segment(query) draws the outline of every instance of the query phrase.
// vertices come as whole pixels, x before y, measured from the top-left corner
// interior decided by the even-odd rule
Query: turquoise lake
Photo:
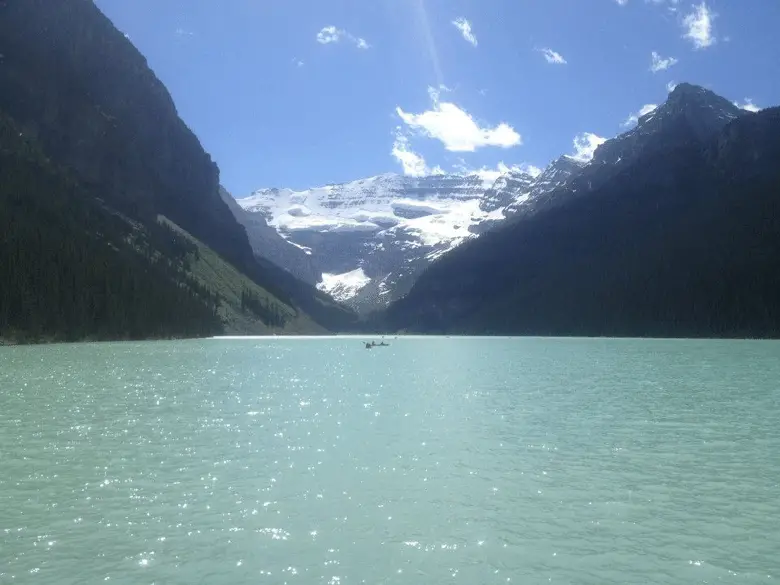
[[[580,585],[772,583],[780,581],[780,342],[499,338],[387,338],[391,346],[365,351],[362,338],[276,338],[40,346],[0,348],[0,584],[299,584],[303,585],[544,584]]]

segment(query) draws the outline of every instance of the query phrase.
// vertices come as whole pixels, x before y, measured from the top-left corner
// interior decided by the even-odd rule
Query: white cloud
[[[617,4],[621,5],[619,6],[624,6],[627,4],[628,0],[616,0]]]
[[[638,123],[639,119],[643,116],[652,112],[658,107],[657,104],[645,104],[637,113],[633,113],[620,125],[624,127],[629,127],[634,125]]]
[[[650,3],[658,5],[667,4],[667,7],[670,12],[677,12],[677,5],[679,4],[679,0],[645,0],[646,3]]]
[[[483,167],[476,171],[468,171],[468,174],[477,174],[485,180],[492,183],[501,176],[511,172],[527,174],[535,178],[542,174],[543,170],[536,166],[528,163],[522,163],[518,165],[506,165],[502,160],[495,168]]]
[[[693,11],[685,16],[683,20],[683,25],[686,30],[684,37],[692,42],[696,49],[702,49],[712,46],[716,41],[713,29],[713,23],[717,15],[711,11],[704,1],[701,4],[693,7]]]
[[[461,33],[464,39],[465,40],[475,47],[479,44],[476,37],[473,33],[471,28],[471,24],[465,17],[460,17],[455,20],[451,22]]]
[[[483,166],[477,170],[468,166],[462,158],[458,164],[452,166],[455,174],[462,176],[477,175],[483,182],[484,188],[490,188],[500,176],[510,172],[520,172],[525,173],[533,177],[537,177],[543,172],[540,168],[528,163],[522,163],[518,165],[508,165],[501,161],[494,167]]]
[[[678,59],[674,58],[675,57],[662,58],[657,52],[653,51],[651,55],[652,59],[650,70],[654,73],[666,70],[678,63]]]
[[[436,88],[429,86],[427,91],[431,100],[435,103],[439,101],[440,95],[443,92],[449,92],[453,90],[447,86],[443,84]]]
[[[667,91],[671,93],[677,86],[677,84],[673,81],[669,81],[666,86]]]
[[[322,28],[317,35],[317,42],[324,44],[337,43],[343,40],[350,42],[360,49],[367,49],[371,47],[364,38],[356,37],[347,31],[331,25]]]
[[[301,67],[304,66],[304,62],[300,59],[296,58],[293,58],[292,61],[297,67]]]
[[[402,166],[404,175],[416,177],[437,174],[443,174],[442,169],[438,166],[433,169],[427,166],[426,162],[423,156],[411,150],[408,138],[402,134],[399,129],[396,135],[391,154]]]
[[[175,34],[178,38],[191,37],[195,36],[195,33],[180,27],[174,30]]]
[[[753,103],[753,100],[750,98],[745,98],[744,103],[733,102],[736,106],[744,110],[752,112],[757,112],[761,110],[761,108]]]
[[[339,42],[343,35],[345,31],[338,29],[334,26],[326,26],[318,32],[317,37],[317,41],[322,44],[325,44]]]
[[[567,62],[565,58],[559,53],[549,48],[545,48],[541,50],[548,63],[555,64],[566,64]]]
[[[455,104],[450,102],[439,101],[440,90],[429,88],[429,94],[432,100],[432,108],[419,114],[407,113],[397,106],[396,113],[411,130],[442,142],[447,150],[457,152],[472,152],[481,147],[492,146],[507,148],[522,144],[522,137],[509,125],[503,122],[493,127],[481,127],[470,115]]]
[[[593,133],[586,133],[588,132],[577,135],[573,140],[574,152],[570,157],[580,162],[588,162],[592,159],[596,148],[608,140]]]
[[[535,178],[541,175],[544,170],[536,166],[529,163],[522,163],[519,165],[514,165],[507,168],[505,172],[514,171],[522,172],[527,174]],[[499,163],[499,169],[500,169],[504,162]]]

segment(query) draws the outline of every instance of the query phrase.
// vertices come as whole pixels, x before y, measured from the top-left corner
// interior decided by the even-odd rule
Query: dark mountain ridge
[[[218,167],[178,115],[171,96],[130,41],[116,29],[91,0],[28,0],[0,2],[0,109],[27,141],[35,146],[57,175],[71,175],[79,193],[145,229],[154,231],[162,216],[208,247],[283,304],[310,315],[323,326],[335,330],[347,328],[356,320],[352,313],[312,287],[299,282],[274,265],[256,257],[245,232],[220,196]],[[10,199],[3,202],[3,221],[10,221]],[[89,216],[100,224],[106,217],[94,214]],[[30,185],[19,184],[23,192]]]
[[[102,205],[97,192],[82,184],[77,177],[49,161],[36,144],[23,136],[11,119],[0,112],[0,217],[4,222],[0,237],[0,339],[32,340],[127,339],[214,335],[223,329],[217,313],[220,299],[187,274],[193,246],[158,223],[144,229]]]
[[[644,116],[636,129],[599,147],[592,163],[550,198],[555,204],[540,208],[448,254],[430,267],[406,297],[391,307],[384,317],[387,328],[429,332],[554,335],[780,337],[780,166],[780,108],[754,113],[735,112],[734,105],[703,89],[683,83],[653,115]]]
[[[30,138],[38,142],[49,157],[78,174],[84,182],[100,185],[107,201],[133,216],[144,217],[159,213],[167,216],[238,266],[252,256],[244,234],[218,195],[219,170],[193,133],[179,117],[170,94],[148,66],[147,61],[90,0],[27,0],[0,4],[0,35],[3,57],[0,67],[0,109],[10,115]]]

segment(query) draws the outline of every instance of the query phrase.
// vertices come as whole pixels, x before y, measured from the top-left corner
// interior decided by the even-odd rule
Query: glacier
[[[513,170],[503,173],[438,174],[424,177],[413,177],[389,173],[345,183],[300,190],[271,188],[257,190],[249,196],[236,200],[242,211],[240,219],[248,232],[261,223],[277,231],[279,236],[308,255],[322,274],[316,284],[319,289],[363,312],[382,307],[407,293],[420,273],[433,261],[464,242],[499,224],[534,200],[558,187],[583,166],[568,157],[561,157],[541,173]]]

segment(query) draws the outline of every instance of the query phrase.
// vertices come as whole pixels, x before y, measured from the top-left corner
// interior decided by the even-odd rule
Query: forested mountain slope
[[[96,192],[50,162],[35,144],[23,138],[18,129],[7,117],[0,114],[0,216],[3,230],[0,234],[0,338],[31,339],[135,338],[216,334],[223,329],[215,311],[218,299],[187,276],[185,261],[190,246],[161,225],[145,231],[99,203]]]
[[[177,113],[171,97],[141,55],[90,0],[26,0],[22,2],[0,2],[0,114],[4,115],[2,140],[4,181],[0,217],[5,234],[2,254],[15,260],[17,279],[3,284],[4,299],[15,298],[17,305],[0,307],[7,316],[5,333],[13,319],[15,335],[83,337],[133,337],[200,334],[230,330],[231,324],[218,314],[213,301],[222,284],[189,279],[186,259],[196,248],[189,237],[213,251],[260,290],[270,306],[287,307],[296,322],[302,317],[314,330],[345,328],[354,322],[354,315],[322,294],[255,256],[245,233],[219,195],[219,169]],[[151,317],[152,307],[142,307],[155,287],[168,291],[164,283],[150,284],[162,272],[176,271],[170,304],[161,300],[160,307],[177,305],[177,288],[186,287],[194,297],[163,318]],[[76,317],[56,324],[49,315],[80,311],[65,294],[55,312],[47,302],[33,300],[69,287],[80,289],[84,306],[106,306],[84,321]],[[132,290],[143,288],[148,292],[125,293],[121,272],[134,273]],[[59,246],[55,256],[37,255],[22,248],[53,250]],[[159,226],[161,216],[184,231],[179,233]],[[274,328],[255,315],[257,334]],[[122,253],[109,260],[103,256],[115,247]],[[314,326],[305,313],[320,324]],[[242,312],[251,312],[245,302]]]

